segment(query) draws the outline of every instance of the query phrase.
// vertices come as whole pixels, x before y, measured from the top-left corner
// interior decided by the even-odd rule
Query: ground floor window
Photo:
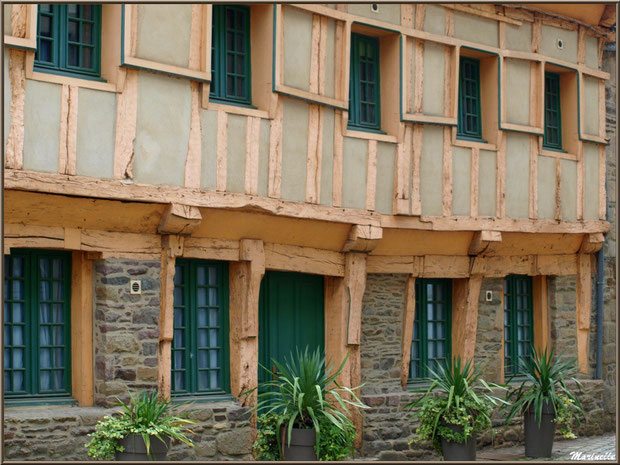
[[[230,392],[229,369],[229,342],[228,301],[229,297],[228,280],[228,263],[199,260],[178,259],[175,266],[174,289],[174,331],[172,345],[172,393],[176,395],[216,395]]]
[[[514,375],[522,372],[522,364],[519,358],[530,356],[530,348],[533,341],[533,305],[532,280],[531,276],[515,275],[510,275],[505,278],[504,285],[504,314],[505,318],[504,347],[505,375]]]
[[[427,367],[433,367],[448,360],[451,355],[451,279],[416,279],[415,288],[415,314],[411,352],[411,358],[409,376],[411,382],[429,375]]]
[[[71,256],[69,252],[57,251],[14,249],[9,255],[5,255],[4,304],[4,393],[7,398],[42,397],[40,398],[65,397],[71,394],[70,347],[70,304]]]

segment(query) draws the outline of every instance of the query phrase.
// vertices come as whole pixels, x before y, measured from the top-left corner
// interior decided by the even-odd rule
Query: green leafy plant
[[[584,414],[579,400],[566,385],[569,380],[575,383],[580,391],[583,384],[574,376],[577,370],[575,360],[564,360],[560,357],[556,357],[555,349],[549,351],[545,348],[542,352],[538,352],[535,347],[531,346],[531,357],[520,357],[523,379],[520,385],[507,393],[506,399],[511,401],[506,420],[507,425],[517,414],[525,412],[533,405],[535,420],[541,425],[543,405],[549,403],[553,406],[556,417],[555,421],[560,427],[559,431],[567,438],[576,437],[572,432],[572,427],[574,420],[580,421],[578,417]]]
[[[320,438],[315,448],[319,461],[336,461],[346,459],[351,457],[353,452],[353,446],[355,435],[355,429],[352,424],[345,425],[344,429],[337,428],[330,420],[321,425],[321,433]],[[280,414],[273,412],[272,413],[261,415],[257,421],[257,438],[254,444],[254,454],[257,459],[263,461],[277,461],[282,459],[281,449],[278,434],[278,423],[281,416]]]
[[[338,369],[334,371],[332,364],[325,368],[325,359],[318,348],[310,354],[308,347],[303,351],[297,349],[295,354],[291,353],[289,359],[285,358],[284,363],[273,360],[278,372],[271,380],[261,383],[258,387],[258,401],[255,408],[259,416],[276,414],[274,433],[279,447],[280,435],[276,433],[281,431],[283,425],[286,429],[289,446],[292,428],[315,429],[317,436],[317,453],[322,454],[323,435],[326,425],[330,424],[345,434],[354,427],[348,417],[349,407],[367,408],[353,391],[360,389],[341,386],[336,380],[344,368],[348,355],[342,362]],[[272,376],[272,371],[261,365]],[[249,396],[256,388],[246,392]]]
[[[125,403],[117,398],[121,410],[117,412],[117,416],[106,416],[97,423],[95,432],[87,435],[93,439],[86,445],[89,457],[105,460],[114,460],[116,450],[122,453],[123,447],[119,445],[119,440],[130,434],[140,434],[145,442],[147,453],[150,457],[150,445],[151,437],[155,437],[163,442],[166,437],[178,440],[193,447],[193,441],[185,435],[191,433],[188,425],[196,423],[194,421],[171,413],[172,405],[170,401],[163,398],[155,391],[142,392],[137,398],[130,394],[130,403]]]
[[[416,400],[408,404],[406,408],[413,411],[413,416],[419,418],[420,424],[417,429],[417,441],[430,441],[433,447],[438,453],[442,453],[441,438],[455,442],[462,443],[466,442],[469,437],[486,429],[492,429],[491,414],[494,407],[504,404],[506,402],[492,394],[493,388],[500,389],[506,388],[494,383],[486,383],[480,376],[480,367],[469,361],[462,362],[460,356],[435,367],[427,366],[430,376],[425,380],[431,383],[426,389],[419,389],[413,392],[423,394]],[[454,431],[447,425],[458,425],[462,427],[461,431]]]

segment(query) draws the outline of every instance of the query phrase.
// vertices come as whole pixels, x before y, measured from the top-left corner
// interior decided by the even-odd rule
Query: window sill
[[[470,148],[476,148],[480,149],[493,151],[497,151],[497,144],[492,144],[482,139],[465,138],[461,136],[457,136],[452,140],[452,145],[459,147]]]
[[[39,397],[31,396],[33,397],[11,398],[4,397],[4,403],[5,407],[39,406],[54,405],[64,405],[77,406],[78,404],[76,400],[71,397]]]
[[[103,91],[112,92],[118,92],[116,84],[104,81],[93,80],[86,77],[82,78],[80,77],[57,74],[56,73],[44,72],[34,70],[26,74],[27,79],[45,82],[63,85],[63,84]]]
[[[540,148],[539,155],[551,157],[555,158],[559,158],[571,160],[577,160],[578,158],[577,154],[572,154],[568,152],[561,150],[557,150],[546,148]]]
[[[237,401],[231,394],[223,393],[218,394],[209,394],[205,395],[195,394],[188,394],[176,395],[172,394],[171,398],[172,404],[195,403],[229,403]]]
[[[364,128],[360,128],[347,126],[343,132],[343,136],[346,137],[356,138],[368,140],[374,140],[382,142],[394,143],[398,143],[397,137],[388,134],[382,131],[380,132],[372,132],[372,130]]]
[[[264,119],[273,119],[269,114],[269,112],[262,110],[249,106],[241,106],[236,104],[232,102],[226,103],[219,101],[209,101],[204,108],[207,110],[222,111],[227,113],[241,115],[243,116],[256,117]]]

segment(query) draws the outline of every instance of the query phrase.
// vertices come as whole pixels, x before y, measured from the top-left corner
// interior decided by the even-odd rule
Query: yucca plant
[[[295,354],[291,353],[289,358],[285,358],[284,363],[272,360],[278,370],[272,379],[259,384],[258,404],[254,407],[259,415],[278,414],[276,432],[284,426],[287,432],[288,444],[290,446],[292,428],[307,429],[315,429],[317,437],[316,453],[320,455],[320,444],[321,426],[329,422],[345,435],[353,426],[351,421],[347,416],[350,407],[367,408],[355,393],[359,387],[351,388],[340,385],[336,380],[344,368],[348,354],[337,369],[333,371],[333,365],[325,366],[325,359],[318,348],[311,353],[307,346],[302,352],[297,348]],[[272,376],[272,371],[261,365]],[[278,434],[278,445],[281,439]]]
[[[103,420],[97,423],[95,432],[88,435],[93,439],[85,446],[89,448],[88,454],[95,459],[113,460],[116,452],[122,452],[123,448],[119,444],[119,440],[130,434],[138,434],[143,438],[147,452],[150,458],[151,437],[155,437],[164,443],[166,438],[178,440],[193,448],[193,441],[186,435],[192,432],[188,426],[195,423],[194,421],[172,413],[173,406],[170,401],[160,396],[157,391],[146,391],[137,396],[130,393],[129,404],[117,398],[118,404],[121,408],[117,416],[105,416]]]
[[[424,380],[430,382],[427,388],[421,388],[413,391],[417,394],[422,394],[418,399],[408,404],[406,408],[413,411],[413,416],[419,418],[420,424],[417,429],[418,441],[428,440],[432,442],[433,447],[438,453],[442,453],[441,439],[459,443],[464,443],[475,434],[486,429],[491,429],[492,424],[490,416],[493,408],[505,404],[504,400],[493,395],[493,389],[506,389],[496,383],[487,383],[481,378],[480,367],[469,360],[464,361],[458,356],[442,364],[428,365],[429,376]],[[460,432],[453,429],[447,425],[459,425],[463,428]]]
[[[573,381],[579,389],[583,388],[581,382],[574,376],[577,370],[575,361],[571,359],[564,360],[556,356],[555,349],[549,351],[545,348],[542,352],[537,351],[535,347],[531,346],[531,356],[519,358],[522,369],[520,375],[523,379],[519,386],[509,391],[506,396],[506,400],[511,402],[505,422],[509,423],[516,415],[528,411],[533,404],[534,417],[540,427],[544,404],[551,404],[555,413],[561,420],[560,430],[565,437],[572,437],[571,426],[573,419],[578,419],[578,415],[583,415],[583,411],[579,400],[567,386],[567,381]]]

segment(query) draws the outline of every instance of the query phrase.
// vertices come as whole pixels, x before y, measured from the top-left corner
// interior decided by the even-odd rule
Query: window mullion
[[[197,359],[198,357],[196,348],[197,344],[196,338],[197,334],[197,318],[196,314],[197,292],[197,287],[196,283],[197,279],[197,263],[192,261],[189,265],[189,271],[190,293],[188,326],[189,354],[190,363],[188,367],[190,386],[191,392],[197,392],[198,381]]]
[[[26,310],[30,319],[30,330],[29,332],[30,340],[26,342],[30,352],[30,366],[26,370],[30,379],[27,391],[30,394],[39,394],[39,339],[38,335],[39,331],[39,297],[38,290],[40,286],[40,277],[38,259],[37,254],[32,253],[27,256],[30,270],[27,275],[30,283],[30,301]],[[24,265],[26,265],[26,260],[24,260]]]

